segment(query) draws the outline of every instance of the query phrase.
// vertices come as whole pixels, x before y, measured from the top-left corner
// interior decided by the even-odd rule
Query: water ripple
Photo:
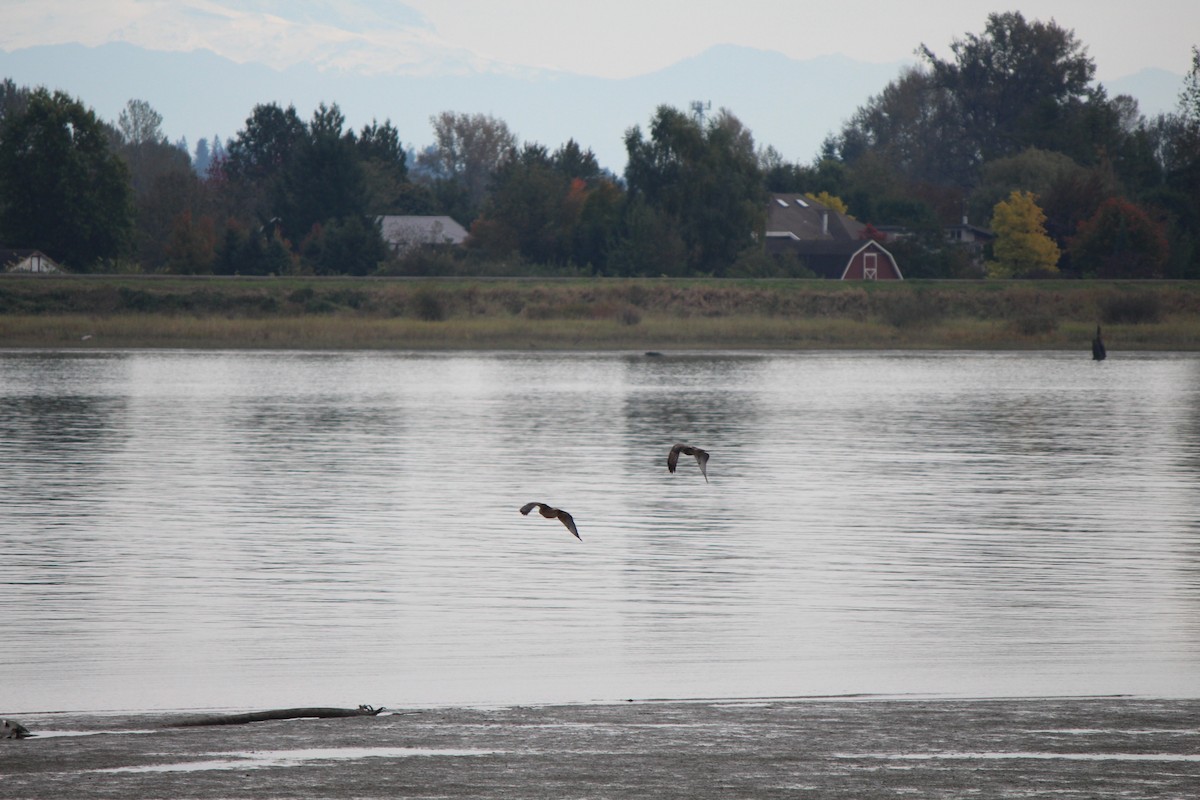
[[[127,708],[385,703],[490,702],[658,697],[926,692],[965,694],[1200,694],[1200,359],[1186,354],[1124,354],[1097,365],[1075,353],[690,354],[651,360],[628,354],[456,354],[173,352],[0,353],[0,504],[7,516],[0,543],[6,707]],[[709,448],[709,483],[688,459],[669,475],[665,452],[677,440]],[[583,541],[555,521],[516,512],[529,499],[569,509]]]

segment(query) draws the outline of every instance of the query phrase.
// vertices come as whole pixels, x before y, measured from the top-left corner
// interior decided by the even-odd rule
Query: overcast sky
[[[554,67],[590,74],[619,77],[657,69],[718,43],[732,43],[779,51],[798,60],[837,52],[860,60],[885,63],[909,58],[921,42],[948,59],[951,40],[983,31],[989,12],[1019,10],[1027,19],[1056,20],[1060,26],[1074,30],[1096,62],[1100,79],[1126,75],[1147,67],[1158,67],[1182,74],[1190,67],[1190,45],[1200,44],[1200,3],[1195,0],[1153,0],[1117,5],[1095,0],[1041,0],[1019,3],[970,0],[891,0],[818,2],[814,0],[610,0],[575,2],[546,0],[412,0],[407,4],[423,13],[443,37],[459,45],[500,60]]]
[[[128,42],[155,49],[209,49],[238,61],[261,61],[281,68],[303,60],[326,66],[379,71],[431,60],[428,53],[447,51],[467,61],[556,69],[605,77],[629,77],[662,68],[717,44],[730,43],[777,51],[798,60],[836,53],[877,64],[912,59],[914,49],[923,42],[942,58],[950,58],[950,41],[983,30],[989,12],[1019,10],[1029,19],[1051,20],[1074,31],[1095,62],[1099,80],[1112,80],[1152,66],[1183,75],[1190,67],[1190,46],[1200,43],[1200,3],[1195,0],[1149,0],[1116,6],[1094,0],[1036,0],[1008,5],[970,0],[942,0],[806,2],[802,0],[523,0],[117,0],[0,0],[0,49],[12,50],[39,44]]]

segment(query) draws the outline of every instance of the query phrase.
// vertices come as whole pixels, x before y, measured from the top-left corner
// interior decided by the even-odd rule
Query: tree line
[[[0,246],[41,249],[74,270],[188,274],[484,274],[805,276],[803,262],[769,257],[762,248],[768,192],[817,196],[870,224],[870,235],[901,232],[888,241],[910,277],[975,277],[979,272],[968,256],[945,239],[945,226],[967,220],[999,234],[988,270],[994,276],[1200,277],[1200,51],[1194,48],[1176,112],[1145,118],[1129,96],[1110,97],[1093,79],[1096,67],[1072,31],[1011,12],[990,14],[983,31],[954,41],[946,58],[921,45],[919,65],[904,71],[855,113],[808,164],[788,162],[772,147],[756,144],[752,132],[727,108],[709,116],[660,105],[645,127],[634,125],[624,135],[627,163],[620,176],[600,168],[592,151],[573,139],[554,148],[518,139],[503,121],[490,115],[444,112],[432,117],[433,142],[419,151],[405,145],[389,120],[351,128],[336,104],[320,104],[308,120],[275,103],[257,105],[235,137],[199,142],[194,155],[162,134],[162,117],[146,102],[132,99],[112,124],[63,92],[0,83]],[[376,219],[388,214],[449,215],[470,229],[469,246],[452,251],[420,249],[397,255],[384,245]]]

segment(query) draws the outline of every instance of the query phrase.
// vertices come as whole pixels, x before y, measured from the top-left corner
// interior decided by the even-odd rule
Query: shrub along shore
[[[1098,323],[1110,350],[1200,350],[1200,282],[1145,281],[924,281],[847,283],[823,280],[344,278],[281,277],[11,276],[0,277],[0,348],[183,348],[465,350],[889,349],[1087,349]]]

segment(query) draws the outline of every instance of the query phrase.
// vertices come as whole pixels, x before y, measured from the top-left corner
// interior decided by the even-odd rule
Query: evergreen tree
[[[197,175],[203,177],[207,175],[212,158],[207,138],[202,137],[197,142],[192,162],[193,168]]]
[[[296,153],[307,136],[307,128],[292,105],[284,109],[275,104],[260,104],[254,108],[244,127],[230,143],[224,157],[219,159],[214,144],[213,153],[214,162],[220,165],[219,183],[226,214],[258,226],[279,215],[279,209],[285,199],[287,175],[294,165]]]
[[[355,142],[356,150],[363,177],[364,206],[368,214],[375,215],[391,213],[411,213],[414,209],[413,187],[409,181],[407,165],[408,154],[401,143],[398,130],[387,120],[381,125],[373,120],[371,124],[363,126]]]
[[[327,107],[322,103],[316,109],[304,135],[295,142],[293,155],[281,174],[280,197],[272,209],[273,216],[279,217],[286,238],[297,242],[307,236],[316,224],[362,215],[367,212],[362,173],[354,135],[344,129],[344,117],[336,104]]]

